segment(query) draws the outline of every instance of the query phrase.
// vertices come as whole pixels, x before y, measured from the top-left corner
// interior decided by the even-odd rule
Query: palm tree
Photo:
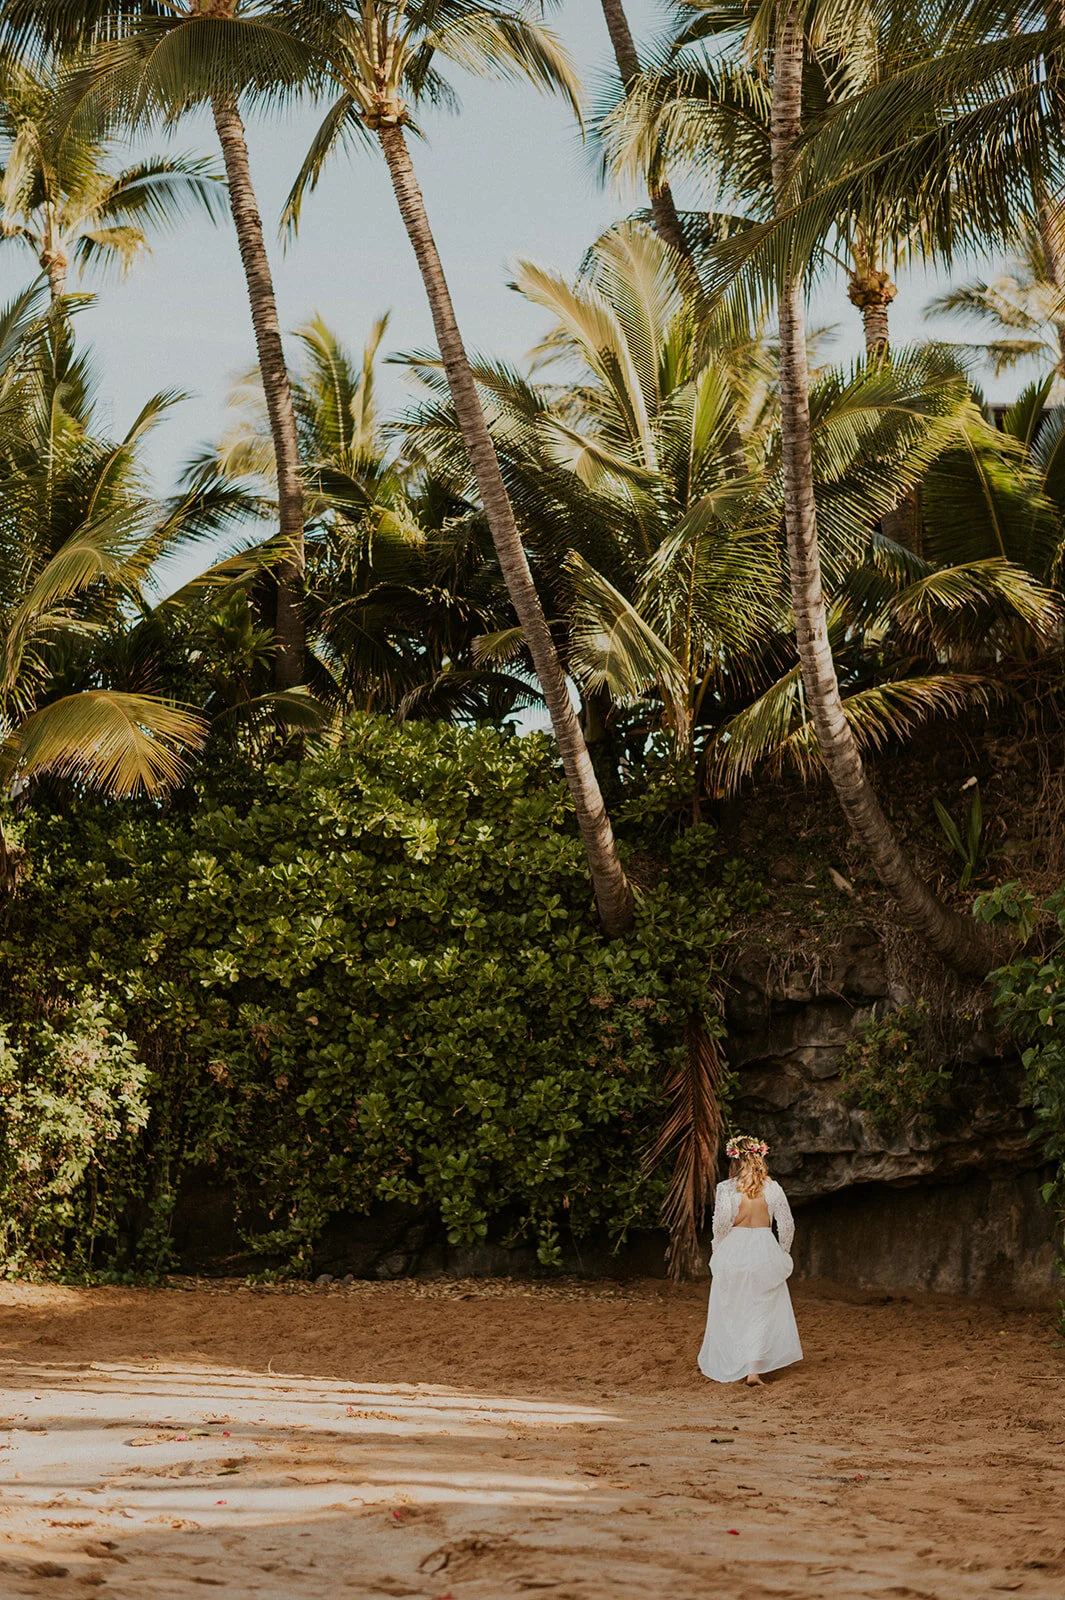
[[[0,7],[0,43],[17,62],[29,53],[47,59],[64,50],[94,51],[95,58],[85,80],[95,102],[111,113],[118,107],[132,123],[175,117],[207,100],[222,150],[232,214],[244,270],[277,463],[279,523],[288,558],[277,568],[275,683],[282,692],[302,682],[305,635],[300,599],[304,564],[302,499],[297,431],[270,265],[250,169],[239,96],[244,93],[282,92],[303,80],[310,66],[307,54],[269,8],[250,0],[45,0],[42,4],[4,0]]]
[[[91,436],[91,387],[86,366],[73,352],[67,318],[39,311],[39,291],[31,290],[0,312],[0,796],[48,772],[113,795],[163,793],[185,776],[186,753],[200,745],[205,727],[199,717],[157,696],[109,688],[90,670],[77,687],[64,687],[55,669],[64,652],[92,650],[92,640],[137,600],[142,582],[174,531],[140,485],[134,461],[137,443],[177,396],[159,395],[149,402],[126,437],[114,445]],[[0,881],[10,889],[14,860],[0,829]]]
[[[627,96],[632,92],[640,76],[639,57],[622,0],[601,0],[603,13],[611,41],[623,90]],[[668,180],[664,177],[649,185],[651,211],[656,229],[663,240],[685,258],[690,256],[690,250]]]
[[[478,663],[475,653],[480,637],[512,626],[514,620],[482,514],[463,492],[404,460],[386,434],[377,406],[377,364],[388,321],[384,316],[374,324],[358,361],[319,317],[293,335],[300,356],[292,377],[305,484],[309,683],[324,702],[402,716],[502,720],[539,699],[528,679]],[[276,491],[273,455],[261,378],[254,372],[238,385],[231,398],[231,422],[217,446],[194,464],[189,483],[200,494],[211,482],[270,500]],[[243,616],[234,616],[231,624],[247,629]]]
[[[290,197],[288,216],[295,224],[304,192],[315,183],[331,150],[354,129],[375,137],[384,155],[397,201],[426,289],[444,370],[501,569],[547,704],[586,853],[601,920],[610,937],[626,931],[632,921],[632,896],[616,847],[605,804],[531,573],[472,374],[406,140],[411,99],[438,97],[446,92],[433,63],[438,56],[478,73],[525,77],[537,85],[563,93],[577,107],[577,87],[569,62],[553,35],[536,22],[525,7],[502,0],[424,0],[412,5],[386,0],[365,0],[356,19],[336,0],[304,0],[291,8],[322,53],[341,93],[327,115]]]
[[[541,571],[554,573],[552,606],[568,619],[567,663],[586,705],[635,762],[666,732],[679,776],[698,802],[704,773],[715,790],[735,788],[759,763],[789,761],[809,773],[817,757],[796,662],[790,605],[778,535],[783,510],[778,419],[744,408],[744,472],[737,475],[730,442],[737,425],[732,386],[700,320],[702,301],[668,249],[644,224],[623,223],[608,231],[589,252],[576,282],[529,262],[516,264],[516,288],[552,315],[553,326],[537,352],[535,384],[503,367],[479,366],[475,372],[525,539]],[[942,351],[898,353],[894,362],[820,374],[811,392],[811,440],[833,644],[843,684],[845,713],[863,750],[906,735],[918,723],[994,697],[1002,664],[1042,644],[1059,617],[1043,584],[1051,560],[1030,560],[1043,529],[1043,492],[1019,470],[1001,432],[989,426],[972,402],[966,377]],[[927,541],[943,548],[944,569],[870,533],[901,486],[920,480],[929,499]],[[464,489],[454,419],[441,396],[407,421],[408,443]],[[951,555],[944,506],[970,459],[1004,503],[980,508],[970,484],[963,515],[975,548]],[[482,643],[482,655],[507,658],[515,643],[508,633]],[[1017,535],[1001,550],[990,532],[1008,513]]]
[[[620,171],[642,170],[652,185],[669,161],[688,170],[704,191],[709,213],[696,238],[700,254],[726,231],[740,230],[774,214],[770,121],[772,86],[757,62],[733,48],[736,32],[751,20],[751,8],[741,3],[705,4],[689,0],[678,11],[675,32],[662,65],[631,83],[627,105],[614,109],[603,129],[609,161]],[[846,29],[821,25],[817,48],[808,50],[803,73],[803,125],[809,132],[837,107],[887,80],[925,46],[930,17],[919,7],[873,7],[863,20],[856,6]],[[848,298],[861,314],[867,354],[873,358],[887,353],[889,343],[888,314],[897,292],[891,273],[902,260],[931,244],[909,220],[901,227],[890,188],[868,187],[861,210],[853,218],[840,215],[834,261],[846,273]]]
[[[773,520],[761,495],[764,481],[755,434],[736,470],[737,414],[726,362],[700,336],[698,300],[667,243],[640,223],[621,223],[591,248],[577,283],[527,261],[516,263],[515,284],[524,296],[550,313],[555,324],[538,352],[538,370],[560,378],[531,387],[500,370],[478,372],[498,434],[503,471],[541,567],[558,571],[556,607],[569,613],[568,664],[590,712],[601,702],[631,706],[649,694],[657,699],[680,765],[692,765],[697,723],[708,707],[720,669],[780,620],[780,569]],[[435,419],[425,416],[418,431],[424,435]]]
[[[116,172],[108,169],[108,140],[102,131],[68,123],[63,112],[61,79],[51,66],[42,72],[5,62],[0,65],[0,138],[3,148],[3,170],[0,179],[0,237],[27,246],[48,278],[54,302],[66,293],[68,270],[72,262],[82,271],[94,265],[116,265],[124,275],[148,250],[148,230],[173,228],[192,209],[197,208],[214,218],[223,202],[218,178],[204,160],[180,155],[148,157]]]
[[[805,282],[801,264],[793,259],[787,264],[778,299],[783,472],[789,572],[802,677],[822,759],[847,818],[907,920],[945,960],[965,971],[986,972],[990,957],[989,944],[973,920],[945,908],[915,871],[869,784],[855,737],[843,707],[830,640],[821,565],[810,424],[810,392],[805,329]],[[795,166],[802,134],[802,86],[805,55],[804,14],[798,0],[782,0],[774,19],[771,134],[773,180],[777,207],[783,212],[793,203]]]
[[[18,0],[0,3],[0,33],[18,42],[47,33],[52,41],[105,39],[117,31],[125,37],[105,48],[93,80],[96,90],[126,101],[134,115],[173,114],[208,98],[222,145],[251,299],[277,457],[282,529],[302,555],[303,519],[297,428],[237,102],[241,90],[276,95],[307,81],[317,60],[342,90],[312,148],[290,201],[289,219],[296,220],[300,194],[315,179],[331,150],[353,127],[377,136],[425,283],[443,358],[501,567],[541,682],[577,815],[603,924],[610,935],[625,931],[632,919],[632,901],[603,800],[531,576],[480,406],[403,131],[410,114],[404,98],[447,94],[432,59],[439,54],[475,71],[519,75],[568,94],[576,107],[576,88],[567,58],[551,35],[517,5],[430,0],[412,6],[387,0],[367,0],[357,21],[339,0],[280,0],[273,6],[249,0],[167,0],[167,6],[79,0],[77,28],[65,0],[48,0],[40,7]],[[131,99],[130,61],[140,72]],[[286,642],[278,657],[293,658]]]
[[[866,779],[859,751],[843,710],[828,628],[811,449],[810,388],[805,335],[805,274],[831,237],[846,237],[854,219],[867,215],[872,196],[879,214],[888,205],[895,233],[955,246],[985,237],[1011,238],[1019,195],[1031,194],[1031,172],[1056,170],[1063,119],[1046,115],[1046,100],[1057,93],[1056,75],[1032,68],[1061,50],[1061,33],[1003,29],[1003,11],[993,3],[930,9],[929,47],[889,76],[827,110],[807,139],[802,119],[808,33],[811,53],[828,42],[845,57],[849,29],[867,27],[866,9],[828,0],[765,0],[757,6],[705,5],[711,16],[727,9],[731,45],[758,64],[769,87],[773,214],[763,222],[745,223],[714,251],[705,272],[715,290],[732,286],[739,307],[761,306],[771,293],[776,299],[780,329],[782,452],[790,578],[804,688],[825,766],[849,821],[906,919],[947,961],[966,971],[983,971],[993,956],[983,929],[942,907],[913,870]]]

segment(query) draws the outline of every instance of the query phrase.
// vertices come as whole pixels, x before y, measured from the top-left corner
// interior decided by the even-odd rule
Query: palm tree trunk
[[[1032,184],[1037,226],[1044,259],[1045,278],[1060,292],[1065,286],[1065,234],[1063,230],[1062,207],[1049,192],[1043,174],[1034,174]],[[1059,310],[1053,318],[1057,334],[1058,352],[1057,375],[1059,380],[1065,377],[1065,325]],[[1046,24],[1048,28],[1065,29],[1065,0],[1054,0],[1046,8]]]
[[[858,267],[851,273],[847,297],[861,312],[867,357],[872,358],[887,355],[890,347],[888,307],[898,292],[888,273],[873,267]]]
[[[822,582],[812,460],[803,274],[792,262],[781,289],[779,315],[782,440],[786,529],[791,589],[802,678],[824,765],[848,820],[888,890],[893,894],[905,919],[950,966],[973,975],[984,976],[994,960],[990,937],[980,924],[943,906],[914,870],[868,782],[853,734],[845,716],[829,640]],[[771,124],[773,176],[778,205],[783,209],[789,199],[792,160],[801,131],[804,36],[799,0],[784,0],[775,51]]]
[[[304,512],[296,418],[282,343],[273,282],[249,166],[245,131],[234,96],[216,96],[211,103],[226,170],[231,206],[246,278],[260,368],[276,460],[280,533],[290,555],[277,569],[277,585],[275,686],[283,691],[303,682],[306,635],[300,599],[304,561]]]
[[[1062,238],[1062,223],[1060,206],[1054,203],[1046,193],[1043,185],[1037,185],[1036,189],[1037,203],[1037,224],[1044,260],[1044,266],[1047,279],[1059,291],[1065,284],[1065,251]]]
[[[627,96],[641,71],[635,44],[621,0],[601,0],[603,13],[610,36],[623,87]],[[690,259],[691,253],[668,182],[649,188],[651,210],[656,232],[664,242],[684,257]]]
[[[66,294],[66,286],[68,263],[62,253],[49,248],[41,254],[40,261],[41,266],[48,276],[51,303],[54,307]]]
[[[888,354],[890,345],[887,303],[882,300],[864,308],[863,313],[863,325],[867,356]]]
[[[569,696],[562,667],[539,600],[473,378],[401,124],[382,124],[377,130],[390,173],[397,202],[420,269],[456,414],[480,494],[503,575],[544,693],[584,845],[602,924],[609,938],[623,933],[632,925],[632,894],[619,858],[610,822],[580,726]]]
[[[1063,239],[1061,209],[1051,198],[1043,181],[1034,181],[1033,186],[1036,214],[1036,222],[1043,258],[1045,279],[1060,293],[1065,286],[1065,243]],[[1053,318],[1057,334],[1059,355],[1058,376],[1065,376],[1065,324],[1059,311]]]
[[[897,290],[888,273],[873,266],[867,267],[856,266],[850,276],[848,297],[859,310],[862,317],[867,360],[881,360],[890,355],[889,306],[897,294]],[[908,490],[880,520],[880,531],[895,543],[915,550],[918,542],[916,496]]]
[[[40,243],[39,264],[48,277],[51,303],[54,308],[65,295],[69,263],[67,255],[63,247],[61,231],[59,227],[54,204],[49,200],[45,207],[45,219]]]
[[[658,185],[648,185],[651,212],[655,230],[662,242],[674,250],[692,269],[686,288],[698,291],[699,283],[692,250],[683,228],[668,181]],[[641,69],[635,44],[621,0],[600,0],[613,47],[618,70],[626,95],[630,94]],[[725,440],[725,449],[731,471],[740,476],[747,470],[746,452],[739,428],[734,422]]]

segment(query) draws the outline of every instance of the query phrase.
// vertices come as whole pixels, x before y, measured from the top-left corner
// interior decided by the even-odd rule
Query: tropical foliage
[[[498,367],[478,372],[515,504],[569,624],[568,665],[588,704],[605,703],[614,726],[623,725],[626,760],[638,762],[665,734],[675,760],[695,772],[697,792],[734,788],[768,761],[814,771],[817,750],[798,673],[779,528],[784,508],[779,417],[759,346],[727,350],[701,336],[698,297],[686,292],[672,253],[644,224],[630,222],[597,240],[576,283],[531,263],[517,263],[516,288],[551,315],[553,324],[538,353],[536,383]],[[993,699],[1003,664],[1055,634],[1059,608],[1042,580],[1050,553],[1037,545],[1061,520],[1040,521],[1034,466],[1012,447],[1013,413],[1004,438],[985,420],[952,356],[933,347],[897,352],[891,363],[825,371],[811,393],[816,498],[823,531],[824,572],[846,712],[862,747],[870,750],[921,721]],[[464,494],[470,490],[460,440],[445,399],[412,417],[404,433],[417,454]],[[926,497],[918,542],[940,558],[935,562],[875,531],[904,488],[921,483]],[[485,659],[515,651],[514,636],[507,633],[480,646]],[[1021,504],[1036,521],[1004,533]],[[1028,396],[1025,415],[1035,427],[1043,400]]]
[[[0,946],[7,1038],[0,1048],[0,1117],[10,1168],[0,1169],[0,1214],[7,1220],[7,1264],[40,1265],[61,1258],[115,1271],[168,1265],[167,1217],[182,1174],[195,1168],[234,1192],[245,1231],[268,1258],[306,1268],[329,1217],[398,1201],[414,1217],[441,1218],[454,1245],[508,1237],[529,1242],[548,1265],[581,1238],[654,1225],[664,1181],[639,1163],[667,1099],[663,1076],[684,1070],[693,1018],[709,1041],[720,1031],[715,973],[733,903],[709,829],[702,830],[699,866],[678,838],[679,887],[646,894],[632,939],[608,943],[595,925],[567,800],[548,739],[355,718],[336,753],[237,777],[226,766],[175,815],[85,808],[77,818],[33,817],[22,834],[33,870],[5,920]]]
[[[148,402],[126,437],[113,443],[92,432],[92,373],[87,361],[76,356],[65,317],[39,310],[39,297],[33,290],[0,314],[0,603],[0,785],[6,793],[50,773],[118,795],[161,792],[187,773],[187,752],[201,743],[202,720],[189,710],[115,680],[98,645],[125,623],[124,608],[136,609],[151,565],[179,535],[180,525],[149,498],[136,470],[136,444],[177,397],[160,394]],[[7,877],[11,863],[0,832],[0,862]]]
[[[895,1007],[881,1016],[874,1015],[845,1048],[839,1068],[844,1099],[864,1111],[881,1131],[892,1137],[922,1121],[944,1101],[950,1082],[950,1072],[927,1046],[927,1002]]]
[[[827,778],[864,857],[910,927],[951,967],[982,979],[1003,950],[963,897],[995,859],[980,799],[961,818],[930,795],[931,869],[877,799],[875,759],[898,752],[928,724],[999,718],[1025,738],[1062,691],[1065,468],[1062,355],[1065,30],[1044,5],[942,0],[673,0],[660,39],[635,41],[620,0],[603,0],[616,74],[591,118],[564,40],[529,0],[0,0],[0,231],[38,276],[0,317],[0,866],[9,972],[24,945],[43,1001],[0,1008],[8,1106],[34,1155],[5,1174],[11,1259],[46,1258],[97,1216],[104,1258],[132,1260],[123,1221],[141,1180],[164,1238],[170,1164],[225,1159],[239,1179],[249,1227],[304,1262],[329,1211],[391,1200],[434,1207],[467,1242],[508,1219],[554,1261],[562,1212],[576,1231],[645,1220],[662,1184],[639,1169],[638,1148],[676,1160],[667,1206],[677,1264],[692,1254],[721,1121],[712,966],[729,905],[696,873],[710,916],[658,886],[735,794]],[[434,106],[457,110],[460,75],[523,81],[557,97],[590,127],[604,177],[644,183],[649,205],[589,241],[581,264],[516,260],[513,287],[542,320],[541,342],[519,363],[469,356],[413,159]],[[217,217],[225,200],[234,225],[249,309],[248,360],[223,427],[162,493],[144,475],[143,441],[181,397],[156,394],[122,439],[103,426],[86,334],[97,314],[68,271],[129,265],[194,210]],[[293,249],[326,167],[342,152],[381,156],[428,302],[436,348],[395,352],[389,319],[340,331],[313,314],[285,334],[273,289],[273,225]],[[1010,266],[955,285],[935,309],[982,322],[990,342],[898,344],[888,324],[909,264],[949,269],[975,253]],[[252,180],[244,118],[303,99],[321,116],[278,218],[263,217]],[[806,326],[811,290],[832,280],[863,317],[862,358],[826,364]],[[208,112],[225,172],[200,155],[144,155],[160,129]],[[991,407],[973,382],[978,362],[1007,375],[1021,359],[1040,363],[1038,380]],[[379,363],[390,352],[418,387],[404,411],[383,414]],[[878,1043],[858,1072],[870,1106],[896,1087]],[[78,887],[68,929],[36,930],[54,914],[61,877]],[[553,1146],[538,1141],[524,1096],[532,1072]],[[81,1097],[97,1109],[45,1126],[47,1104]],[[547,719],[555,741],[511,736]],[[25,1198],[35,1183],[47,1198],[38,1225]],[[297,997],[297,1020],[280,1014],[276,990]],[[657,1147],[652,1123],[673,1097]]]
[[[1034,1118],[1031,1136],[1052,1168],[1043,1190],[1043,1200],[1055,1210],[1060,1234],[1065,1236],[1065,1057],[1057,1021],[1065,995],[1065,891],[1059,890],[1041,901],[1019,884],[1011,881],[979,897],[976,909],[986,921],[1028,938],[1040,923],[1047,932],[1041,951],[1019,952],[1013,960],[990,975],[999,1017],[1022,1044],[1027,1094]],[[1065,1276],[1065,1253],[1058,1264]]]
[[[79,270],[117,268],[124,276],[148,250],[150,233],[175,228],[195,209],[216,218],[225,193],[207,160],[174,154],[150,156],[112,172],[107,159],[109,141],[105,127],[71,121],[63,104],[63,80],[54,63],[42,71],[8,61],[0,63],[0,153],[3,169],[0,179],[0,238],[29,247],[48,280],[55,299],[66,293],[69,267]]]
[[[973,341],[967,348],[985,359],[996,377],[1024,361],[1034,361],[1050,369],[1054,379],[1048,390],[1048,401],[1059,408],[1065,400],[1065,289],[1061,277],[1061,245],[1056,236],[1057,218],[1052,226],[1031,217],[1018,228],[1018,256],[996,277],[990,280],[974,279],[958,284],[928,303],[928,314],[945,314],[984,328],[993,336],[982,342]]]
[[[485,522],[474,500],[452,490],[439,476],[417,471],[389,438],[377,401],[379,352],[387,327],[386,317],[373,326],[358,362],[320,318],[295,332],[292,388],[299,432],[307,520],[305,616],[314,649],[309,680],[323,703],[339,709],[365,709],[412,717],[501,721],[540,700],[528,678],[478,666],[478,641],[510,623],[512,616]],[[263,522],[263,537],[269,537],[275,483],[273,451],[259,374],[251,373],[232,392],[230,428],[191,467],[186,479],[193,494],[243,504]]]

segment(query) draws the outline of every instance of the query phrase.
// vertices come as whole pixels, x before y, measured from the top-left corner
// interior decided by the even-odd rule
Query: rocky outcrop
[[[733,1115],[738,1126],[766,1137],[772,1148],[772,1165],[801,1214],[796,1257],[796,1272],[866,1289],[917,1289],[1011,1298],[1027,1304],[1052,1304],[1059,1291],[1053,1221],[1039,1196],[1039,1151],[1028,1139],[1030,1123],[1022,1103],[1023,1077],[1019,1060],[1002,1055],[987,1029],[970,1029],[955,1067],[949,1098],[927,1121],[904,1133],[888,1135],[842,1097],[838,1065],[848,1041],[872,1018],[874,1005],[904,998],[891,990],[880,943],[871,929],[855,928],[822,963],[774,971],[766,954],[748,951],[737,963],[728,1000],[729,1054],[739,1082]]]
[[[1049,1213],[1039,1193],[1041,1172],[1000,1169],[945,1183],[857,1186],[802,1205],[795,1247],[796,1276],[873,1292],[963,1294],[1008,1305],[1053,1308],[1062,1297],[1062,1281],[1056,1270],[1057,1246]]]

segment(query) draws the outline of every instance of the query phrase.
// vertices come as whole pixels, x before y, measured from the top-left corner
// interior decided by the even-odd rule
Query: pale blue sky
[[[434,117],[428,124],[429,144],[414,148],[420,179],[467,343],[472,349],[520,359],[543,330],[542,315],[507,288],[509,261],[523,255],[572,271],[597,233],[639,201],[600,190],[567,108],[522,86],[456,78],[464,107],[459,117]],[[254,362],[254,346],[240,262],[231,226],[194,221],[157,243],[153,257],[124,283],[99,286],[97,303],[79,318],[79,332],[95,349],[114,429],[125,427],[151,392],[177,387],[194,395],[164,425],[151,443],[150,461],[161,490],[198,443],[218,435],[228,386]],[[253,171],[271,247],[282,325],[292,329],[317,311],[351,344],[360,348],[372,319],[391,311],[388,349],[432,346],[432,328],[415,265],[380,159],[374,152],[339,156],[319,190],[307,201],[300,238],[285,251],[275,237],[278,212],[319,117],[311,113],[253,125],[248,129]],[[613,62],[598,0],[565,0],[552,21],[567,42],[590,89]],[[826,286],[815,308],[816,320],[839,320],[843,333],[830,353],[841,358],[859,350],[859,321],[840,288]],[[901,285],[892,327],[900,341],[932,332],[920,315],[930,288],[925,282]],[[6,299],[25,284],[33,269],[30,255],[10,245],[0,256],[0,297]],[[175,147],[215,155],[213,131],[205,121],[188,121],[174,136]],[[629,0],[629,14],[636,34],[647,38],[660,16],[655,0]],[[386,402],[402,405],[406,380],[394,368],[386,377]]]

